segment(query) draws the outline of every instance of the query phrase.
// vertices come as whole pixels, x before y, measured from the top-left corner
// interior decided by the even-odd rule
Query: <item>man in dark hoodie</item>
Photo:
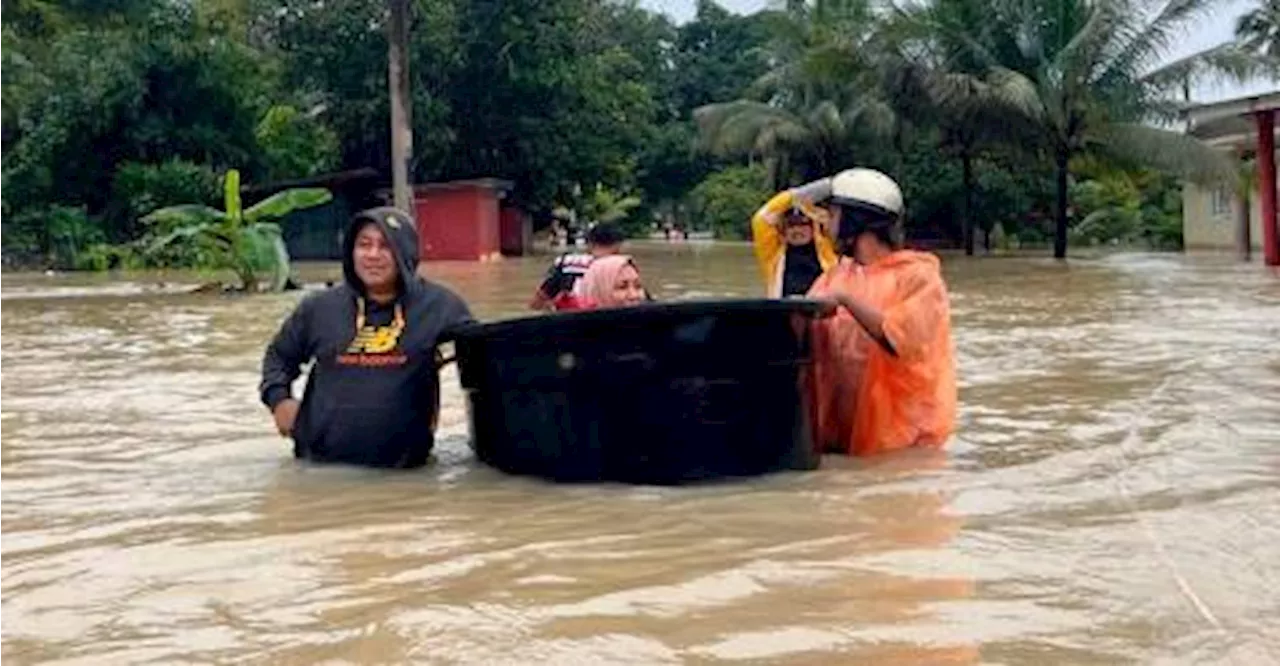
[[[473,321],[467,305],[450,290],[417,275],[418,239],[413,220],[395,208],[375,208],[355,214],[343,241],[343,283],[305,297],[280,328],[264,354],[260,398],[271,411],[280,434],[294,438],[294,456],[319,462],[336,462],[374,467],[411,468],[424,465],[433,446],[439,391],[437,342],[446,330]],[[292,395],[291,387],[303,364],[315,360],[301,404]]]

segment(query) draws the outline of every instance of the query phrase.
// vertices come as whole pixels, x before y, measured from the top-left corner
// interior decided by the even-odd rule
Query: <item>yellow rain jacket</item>
[[[781,298],[787,246],[782,226],[782,215],[796,203],[796,199],[791,189],[778,193],[756,212],[752,219],[752,238],[756,257],[766,285],[766,293],[769,298]],[[801,208],[809,219],[814,221],[814,238],[819,262],[823,270],[828,271],[838,263],[838,255],[835,249],[831,234],[826,227],[826,217],[804,201],[799,201]]]

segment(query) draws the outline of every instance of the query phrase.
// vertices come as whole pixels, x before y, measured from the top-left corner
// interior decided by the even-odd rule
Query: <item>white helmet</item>
[[[881,172],[865,168],[854,168],[840,172],[832,178],[830,203],[874,209],[885,213],[896,219],[902,215],[904,207],[903,195],[897,183],[893,179]]]

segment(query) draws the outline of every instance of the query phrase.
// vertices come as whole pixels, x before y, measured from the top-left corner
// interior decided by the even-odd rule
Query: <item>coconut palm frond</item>
[[[1259,7],[1239,17],[1235,29],[1236,37],[1244,48],[1267,55],[1273,58],[1280,57],[1280,0],[1264,0]]]
[[[1220,151],[1185,133],[1131,123],[1117,123],[1105,127],[1090,137],[1099,153],[1106,155],[1113,155],[1158,169],[1195,182],[1208,185],[1232,184],[1236,176],[1236,167],[1231,159]]]
[[[1132,23],[1124,5],[1117,0],[1103,0],[1087,7],[1088,13],[1084,22],[1073,31],[1065,44],[1046,60],[1049,68],[1053,71],[1065,73],[1067,80],[1086,81],[1093,79],[1105,53],[1113,48],[1118,38],[1131,34]]]
[[[1216,7],[1220,8],[1221,0],[1169,0],[1148,20],[1142,23],[1142,16],[1137,13],[1133,15],[1136,21],[1128,32],[1117,42],[1121,47],[1100,74],[1100,78],[1135,77],[1174,46],[1173,40],[1183,34],[1184,29],[1198,18],[1208,16]]]
[[[868,99],[849,106],[842,113],[842,123],[846,130],[846,136],[856,134],[866,136],[873,139],[886,139],[892,136],[899,122],[899,117],[889,103],[878,99]]]
[[[1262,78],[1273,80],[1280,78],[1280,60],[1261,54],[1235,43],[1226,43],[1185,57],[1148,72],[1139,77],[1139,81],[1152,88],[1167,93],[1173,93],[1194,83],[1206,82],[1213,83],[1243,83]]]

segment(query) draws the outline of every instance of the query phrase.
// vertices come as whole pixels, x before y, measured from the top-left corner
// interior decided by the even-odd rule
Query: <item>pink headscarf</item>
[[[635,267],[632,257],[628,255],[610,255],[594,259],[581,279],[582,283],[582,294],[597,307],[610,307],[618,304],[614,298],[614,286],[623,270],[628,266]]]

